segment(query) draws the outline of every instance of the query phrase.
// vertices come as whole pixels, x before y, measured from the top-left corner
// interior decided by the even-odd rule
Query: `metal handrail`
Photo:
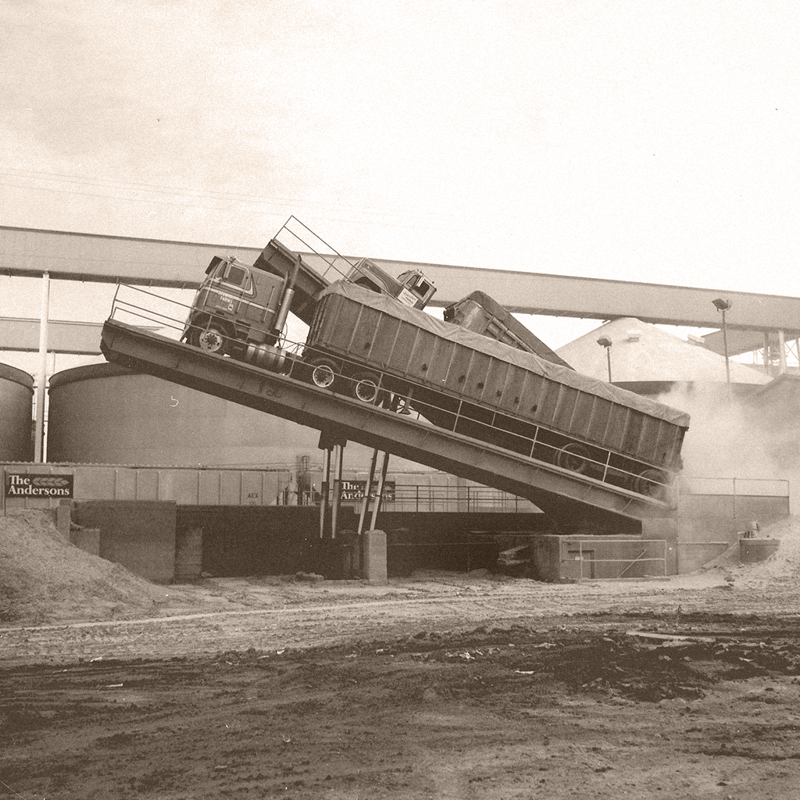
[[[159,327],[173,328],[177,330],[182,330],[183,324],[175,325],[177,321],[172,318],[154,311],[130,303],[123,305],[117,305],[112,314],[112,318],[119,320],[115,313],[126,313],[136,317],[154,322],[158,322],[159,318],[164,321]]]
[[[284,230],[312,253],[322,259],[329,266],[320,273],[322,277],[327,279],[328,272],[332,270],[341,278],[346,277],[346,273],[335,265],[335,261],[339,259],[345,262],[351,270],[357,265],[346,257],[342,255],[317,234],[292,214],[275,236],[276,240]],[[306,239],[308,233],[331,252],[335,254],[334,258],[323,253]],[[307,233],[298,233],[290,226],[294,222]],[[297,248],[289,248],[294,250]]]
[[[640,564],[652,562],[661,562],[663,571],[663,576],[667,576],[667,541],[661,540],[629,539],[631,540],[616,540],[638,545],[654,545],[662,549],[663,555],[642,557],[647,551],[647,547],[637,557],[619,558],[592,558],[590,563],[597,564],[609,563],[628,564],[619,575],[607,577],[589,577],[593,580],[619,580],[635,564]],[[593,544],[593,551],[600,544],[609,544],[600,537],[583,539],[569,539],[569,544],[577,544],[580,567],[580,579],[585,579],[584,571],[583,544]],[[562,563],[570,560],[561,558]]]

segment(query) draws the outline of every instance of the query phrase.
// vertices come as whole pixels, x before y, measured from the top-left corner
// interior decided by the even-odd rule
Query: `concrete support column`
[[[385,532],[380,530],[371,530],[364,533],[364,550],[363,573],[365,579],[371,583],[384,584],[388,582],[387,556],[387,537]]]

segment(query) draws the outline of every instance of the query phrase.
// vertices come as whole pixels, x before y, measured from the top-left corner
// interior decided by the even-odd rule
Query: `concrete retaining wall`
[[[73,521],[84,528],[99,528],[99,557],[120,564],[140,576],[157,583],[171,583],[175,574],[176,532],[176,503],[162,502],[130,501],[106,502],[94,502],[76,503],[73,508]]]

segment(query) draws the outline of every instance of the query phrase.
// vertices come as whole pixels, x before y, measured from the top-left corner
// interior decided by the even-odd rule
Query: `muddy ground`
[[[208,580],[197,586],[174,587],[156,617],[0,627],[0,797],[19,798],[357,798],[784,798],[797,797],[800,784],[800,644],[797,627],[800,587],[794,577],[759,579],[740,570],[658,580],[551,585],[493,575],[422,574],[384,586],[271,578]]]

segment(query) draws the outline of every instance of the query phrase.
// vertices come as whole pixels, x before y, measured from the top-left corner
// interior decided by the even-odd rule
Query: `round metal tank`
[[[0,421],[0,461],[31,461],[33,456],[32,439],[32,403],[34,382],[32,376],[22,370],[0,363]]]
[[[317,455],[319,432],[147,374],[134,373],[112,364],[96,364],[62,371],[51,377],[49,391],[48,462],[123,464],[143,466],[212,466],[293,465],[299,455]]]

